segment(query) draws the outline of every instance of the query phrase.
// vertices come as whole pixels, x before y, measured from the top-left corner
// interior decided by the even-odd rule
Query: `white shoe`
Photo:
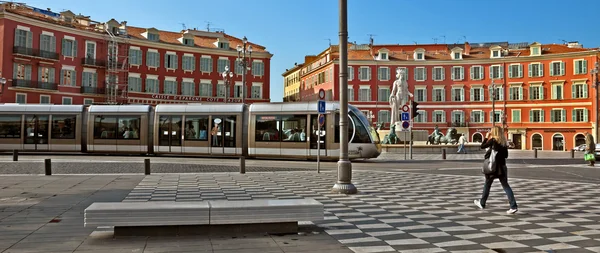
[[[517,209],[510,209],[505,213],[509,214],[513,214],[517,212],[519,210]]]
[[[478,208],[483,209],[484,209],[480,202],[480,200],[474,200],[474,203]]]

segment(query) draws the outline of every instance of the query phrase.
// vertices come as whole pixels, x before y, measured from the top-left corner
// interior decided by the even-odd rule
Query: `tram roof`
[[[125,113],[148,113],[150,110],[151,106],[149,105],[91,105],[89,111],[89,112],[94,113],[116,113],[120,112]]]
[[[155,112],[160,113],[222,113],[228,113],[232,112],[237,113],[243,113],[244,104],[238,103],[231,103],[229,104],[160,104],[155,106]]]
[[[296,112],[317,113],[317,101],[308,101],[306,102],[287,102],[265,103],[254,103],[250,105],[249,112]],[[340,106],[338,101],[326,101],[326,112],[330,112],[338,110]]]
[[[32,113],[35,112],[46,112],[51,113],[56,112],[61,113],[79,113],[83,112],[84,105],[54,105],[32,104],[0,104],[0,112]]]

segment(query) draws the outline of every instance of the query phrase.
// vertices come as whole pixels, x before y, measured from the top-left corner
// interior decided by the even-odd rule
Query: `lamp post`
[[[230,85],[231,79],[232,78],[234,74],[230,70],[228,66],[225,66],[225,70],[222,74],[222,75],[226,89],[225,96],[225,103],[229,102],[228,101],[228,94],[230,89]]]
[[[352,166],[350,161],[348,158],[348,77],[348,42],[347,15],[347,0],[339,0],[339,42],[340,62],[339,66],[340,98],[340,149],[338,165],[338,179],[332,189],[333,192],[348,194],[353,194],[357,193],[357,188],[351,183],[352,175]]]
[[[496,97],[495,99],[496,91],[495,84],[493,78],[492,81],[491,88],[492,106],[492,126],[495,126],[495,103]]]
[[[3,92],[4,87],[5,83],[6,85],[7,79],[2,76],[2,72],[0,70],[0,94],[4,93]]]
[[[592,76],[593,84],[593,85],[595,89],[595,99],[594,108],[595,114],[594,112],[595,118],[595,125],[594,134],[597,141],[598,135],[598,126],[599,122],[598,115],[599,108],[598,104],[599,100],[598,91],[599,85],[598,76],[600,69],[599,64],[597,61],[595,64],[594,70],[593,68],[590,72]]]
[[[243,125],[242,134],[242,155],[240,158],[240,173],[243,174],[245,173],[245,157],[247,156],[248,148],[247,131],[248,127],[248,123],[246,119],[247,110],[246,105],[246,77],[247,71],[251,68],[248,66],[251,62],[252,46],[248,44],[248,40],[244,35],[243,40],[243,44],[237,46],[238,57],[237,60],[238,64],[242,67],[242,103],[244,104],[242,118]]]

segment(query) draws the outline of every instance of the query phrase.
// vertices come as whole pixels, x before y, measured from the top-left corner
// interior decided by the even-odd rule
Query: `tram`
[[[200,156],[240,156],[242,152],[242,137],[244,132],[248,139],[248,156],[254,158],[315,159],[319,151],[322,160],[336,160],[339,156],[339,102],[328,102],[326,110],[324,124],[319,126],[316,102],[293,102],[289,103],[219,104],[163,104],[154,106],[146,105],[72,105],[6,104],[0,105],[0,151],[20,150],[30,152],[58,152],[112,154]],[[362,112],[349,104],[348,118],[349,124],[349,159],[366,159],[378,157],[381,152],[379,137]]]

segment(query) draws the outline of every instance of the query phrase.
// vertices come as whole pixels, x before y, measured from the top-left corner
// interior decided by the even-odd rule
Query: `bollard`
[[[575,158],[575,150],[573,149],[571,149],[571,158]]]
[[[18,161],[18,150],[14,149],[16,150],[13,150],[13,161]]]
[[[145,175],[149,175],[151,174],[150,165],[150,159],[144,159]]]
[[[446,149],[442,149],[442,159],[445,160],[446,160]]]
[[[246,157],[242,156],[240,158],[240,174],[244,174],[246,173],[245,162],[245,158]]]
[[[45,174],[46,176],[50,176],[52,174],[51,169],[51,159],[45,159]]]
[[[538,151],[537,153],[538,149],[536,148],[534,148],[534,158],[537,158],[538,156]]]

